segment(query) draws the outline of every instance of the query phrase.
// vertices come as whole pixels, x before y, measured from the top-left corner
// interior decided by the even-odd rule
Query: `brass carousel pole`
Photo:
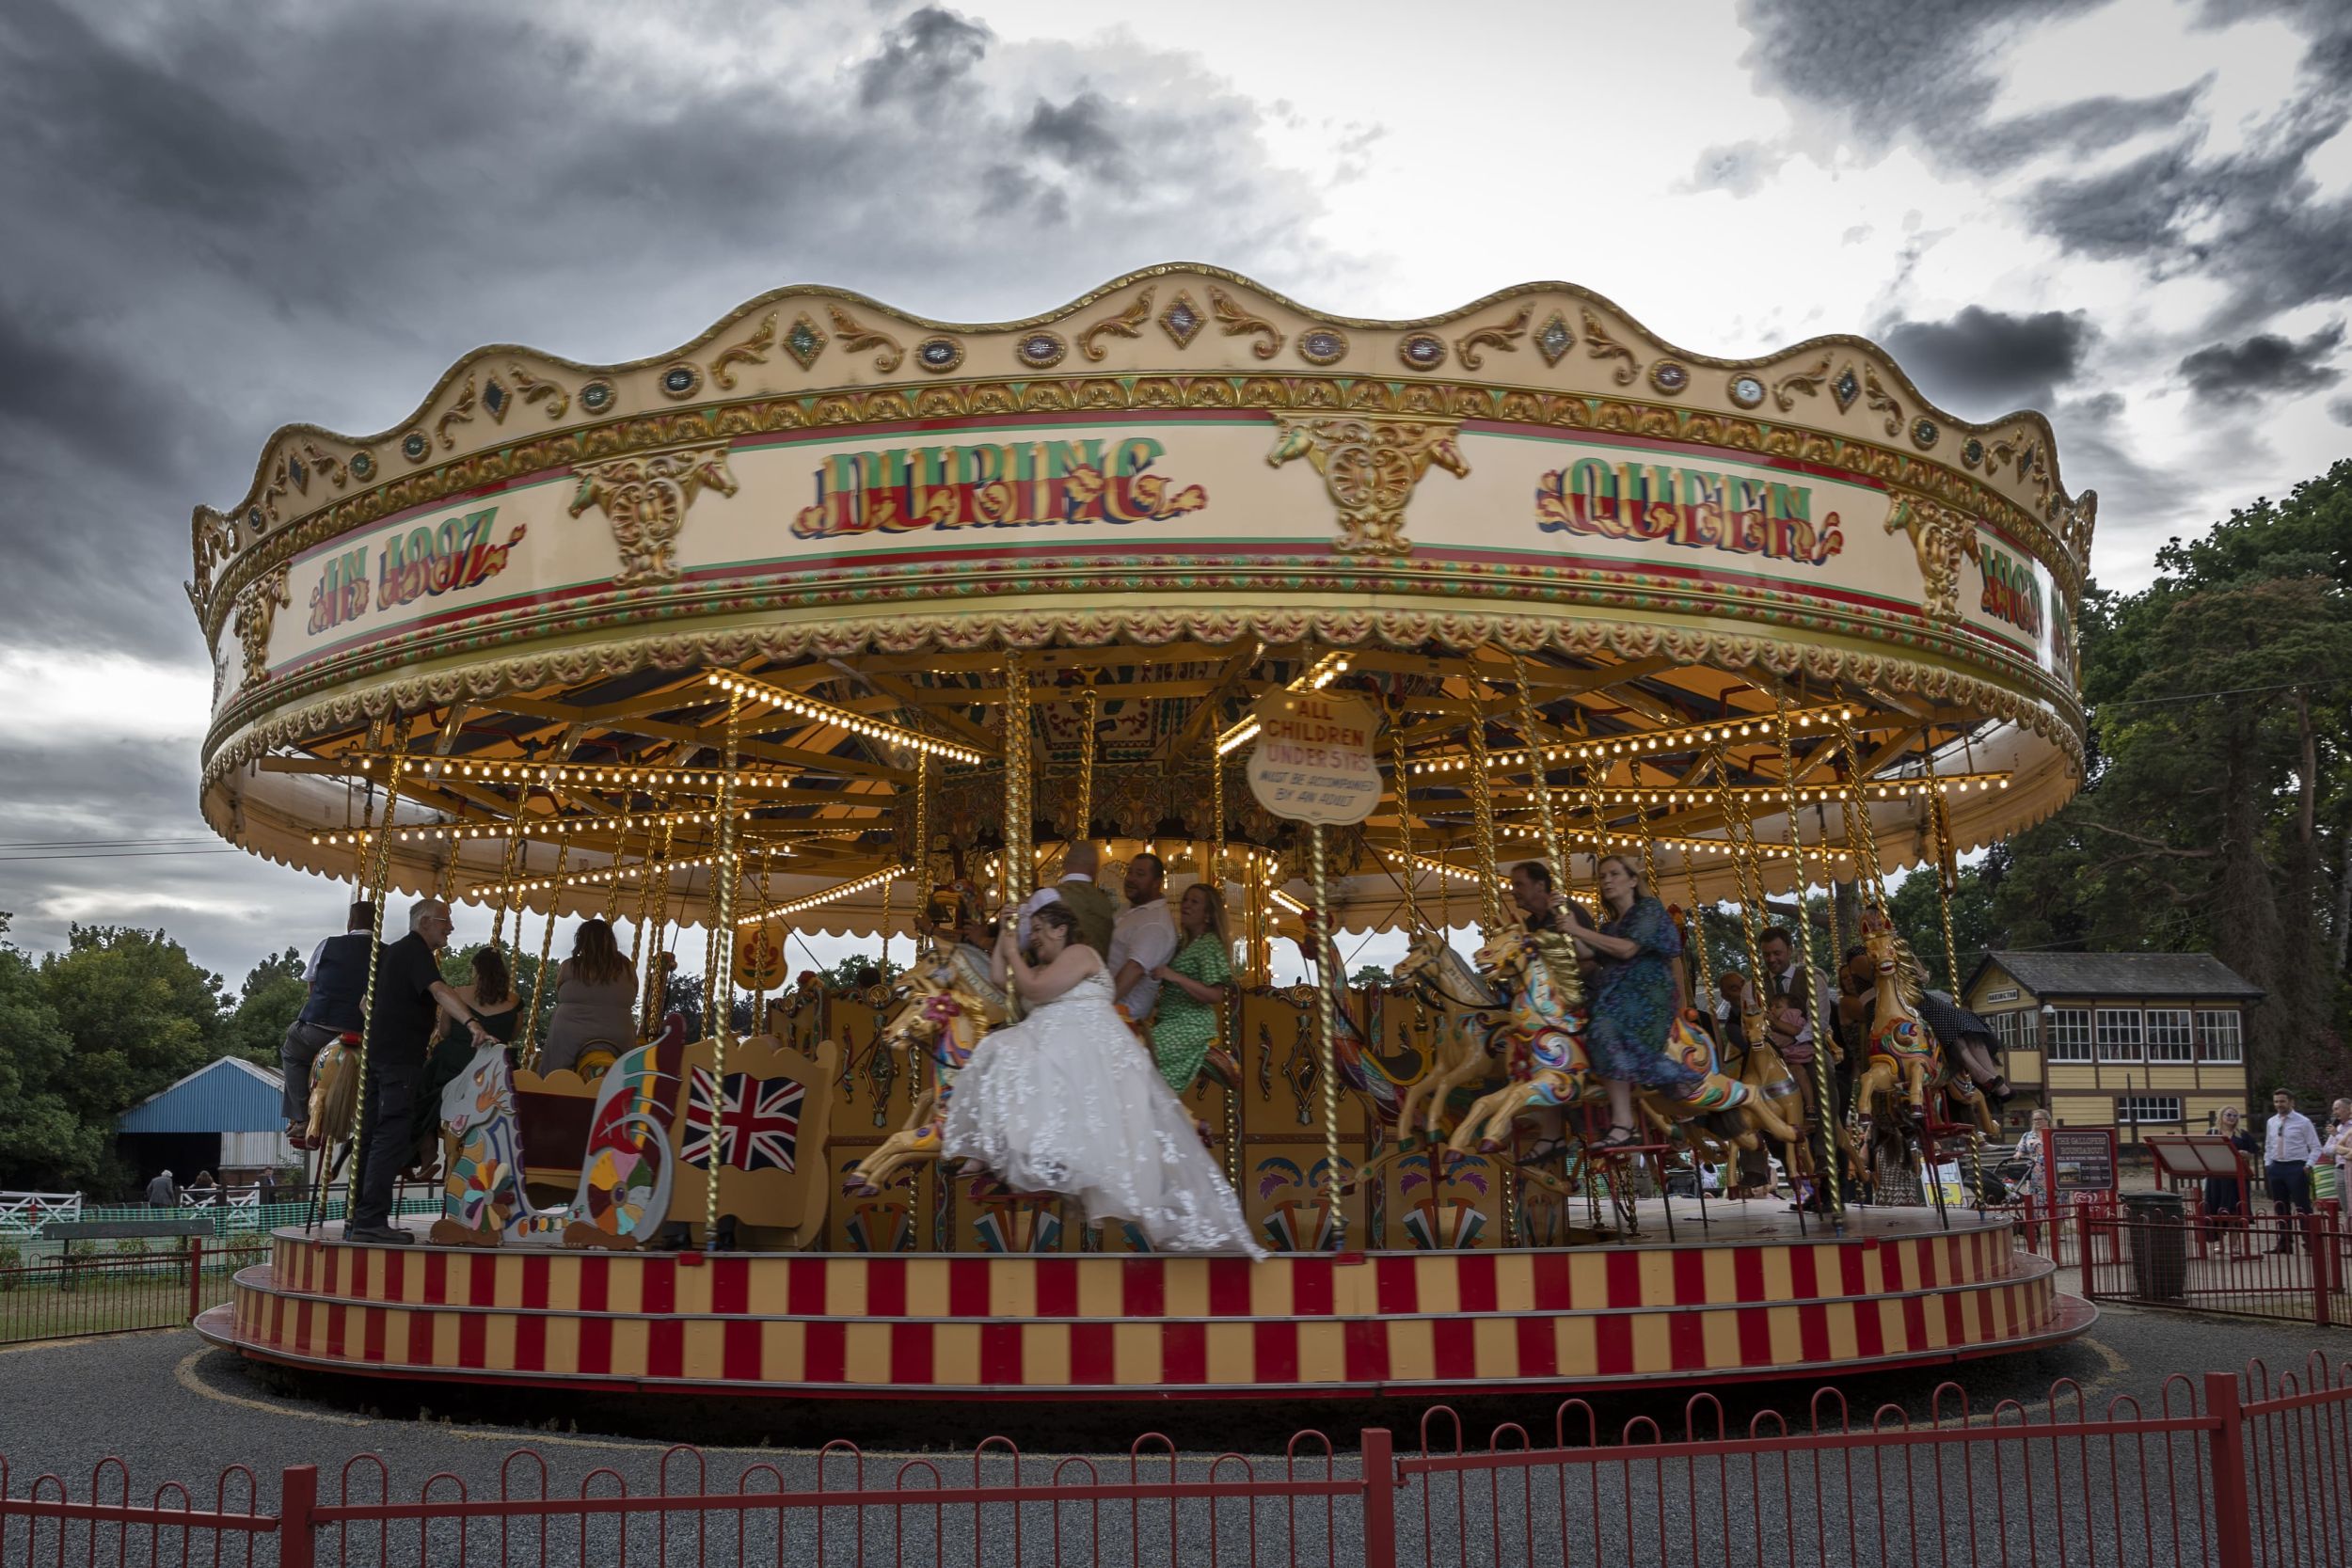
[[[1326,953],[1335,958],[1338,951],[1329,895],[1325,826],[1319,822],[1310,824],[1311,874],[1318,927],[1317,968],[1325,971],[1314,990],[1317,1003],[1316,1021],[1322,1076],[1327,1188],[1333,1225],[1333,1250],[1344,1252],[1346,1221],[1342,1206],[1341,1157],[1335,1039],[1336,1024],[1333,986],[1338,982]]]
[[[1005,819],[1004,826],[1004,905],[1016,912],[1031,893],[1034,871],[1030,787],[1030,675],[1024,654],[1019,649],[1008,649],[1006,666],[1006,698],[1003,720]],[[1016,986],[1008,986],[1006,999],[1008,1017],[1017,1020],[1023,1012]]]
[[[631,938],[630,962],[632,971],[640,974],[644,990],[639,1033],[641,1037],[652,1035],[659,1005],[650,972],[659,968],[660,946],[658,938],[643,970],[638,966],[659,892],[664,920],[666,924],[669,881],[668,862],[675,823],[665,819],[661,826],[661,847],[658,857],[651,853],[651,836],[649,831],[647,861],[642,871],[643,880],[637,923]]]
[[[716,968],[707,975],[705,996],[721,995],[719,1025],[711,1034],[715,1041],[713,1073],[717,1084],[725,1085],[727,1054],[733,1043],[731,962],[735,886],[739,872],[734,802],[743,697],[731,692],[727,707],[723,765],[719,782],[717,858],[713,867],[713,909],[711,912]],[[715,1138],[706,1185],[705,1248],[712,1251],[717,1247],[722,1162]]]
[[[362,1025],[358,1064],[358,1085],[354,1116],[354,1138],[346,1206],[346,1227],[362,1180],[370,1132],[368,1122],[368,1069],[373,1034],[373,1005],[379,970],[385,906],[390,870],[392,825],[405,764],[406,726],[396,709],[388,719],[395,736],[388,769],[383,812],[375,832],[373,863],[368,875],[370,902],[373,908],[368,970],[362,1002]],[[320,1187],[320,1217],[324,1221],[326,1185],[324,1168]]]
[[[1781,762],[1781,782],[1788,839],[1793,863],[1800,958],[1810,991],[1805,1000],[1815,1037],[1814,1074],[1822,1130],[1820,1170],[1833,1224],[1842,1228],[1844,1218],[1842,1184],[1837,1179],[1832,1132],[1835,1122],[1835,1099],[1829,1057],[1828,1020],[1820,1016],[1820,990],[1811,940],[1811,923],[1806,902],[1810,878],[1807,859],[1800,832],[1798,800],[1795,781],[1796,762],[1786,694],[1775,694],[1775,713]]]
[[[560,839],[558,855],[549,887],[549,906],[533,979],[529,1009],[523,1022],[523,1033],[517,1054],[525,1067],[534,1070],[537,1058],[537,1021],[541,1003],[546,995],[552,940],[558,916],[562,879],[569,847],[569,839]],[[518,939],[521,927],[521,911],[518,908],[516,920]]]

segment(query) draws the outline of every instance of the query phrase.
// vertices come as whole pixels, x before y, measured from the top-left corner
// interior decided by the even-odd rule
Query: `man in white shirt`
[[[1070,845],[1064,855],[1061,878],[1057,883],[1040,887],[1021,905],[1016,938],[1025,950],[1031,940],[1033,914],[1047,904],[1058,901],[1067,905],[1078,919],[1077,940],[1107,957],[1113,917],[1108,896],[1094,885],[1100,863],[1100,851],[1092,841],[1080,840]]]
[[[1106,963],[1111,974],[1115,999],[1138,1024],[1149,1018],[1162,985],[1153,973],[1172,959],[1177,946],[1177,928],[1165,896],[1165,871],[1160,857],[1147,851],[1137,854],[1128,864],[1123,888],[1129,906],[1115,918]]]
[[[2319,1153],[2320,1140],[2311,1120],[2295,1109],[2294,1094],[2283,1088],[2273,1094],[2274,1114],[2266,1123],[2264,1153],[2266,1183],[2275,1214],[2280,1220],[2278,1252],[2292,1252],[2294,1233],[2286,1223],[2291,1209],[2307,1216],[2312,1212],[2311,1195],[2311,1165]]]

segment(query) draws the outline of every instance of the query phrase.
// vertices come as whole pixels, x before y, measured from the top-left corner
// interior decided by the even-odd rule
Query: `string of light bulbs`
[[[707,684],[727,693],[779,709],[795,716],[834,725],[859,735],[952,761],[976,764],[986,760],[986,754],[976,749],[867,717],[853,710],[746,676],[713,672],[707,676]]]
[[[761,913],[744,917],[735,922],[739,926],[756,926],[768,920],[787,916],[852,896],[859,893],[881,887],[907,874],[908,867],[902,864],[896,864],[851,881],[839,884],[821,893],[771,907]]]
[[[1597,760],[1603,757],[1687,752],[1713,742],[1750,738],[1770,739],[1773,729],[1771,718],[1716,721],[1606,739],[1559,743],[1543,748],[1545,760],[1556,762]],[[1790,722],[1800,728],[1833,722],[1843,716],[1849,722],[1863,716],[1859,708],[1835,705],[1792,712]],[[1467,770],[1471,762],[1468,752],[1422,758],[1409,765],[1416,775]],[[1530,750],[1493,752],[1488,759],[1491,771],[1523,768],[1532,760]]]

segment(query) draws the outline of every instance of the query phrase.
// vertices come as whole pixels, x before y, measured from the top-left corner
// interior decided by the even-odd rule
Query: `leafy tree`
[[[119,1112],[212,1061],[220,1053],[221,978],[196,965],[183,949],[159,929],[72,926],[67,952],[45,955],[37,969],[42,994],[73,1044],[65,1091],[83,1120],[109,1128]]]
[[[236,1004],[222,1024],[222,1054],[233,1054],[267,1067],[277,1067],[283,1036],[308,999],[308,988],[302,978],[304,960],[298,950],[291,946],[279,954],[264,958],[248,973]]]
[[[106,1176],[111,1128],[86,1123],[65,1092],[74,1044],[45,998],[36,967],[11,943],[0,942],[0,1105],[8,1108],[0,1119],[0,1188],[50,1191],[73,1190]],[[10,916],[0,911],[0,935],[7,931]]]

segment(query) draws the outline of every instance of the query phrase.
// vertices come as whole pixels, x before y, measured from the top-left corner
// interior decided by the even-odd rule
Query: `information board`
[[[2058,1192],[2114,1192],[2117,1187],[2117,1136],[2113,1128],[2059,1128],[2047,1134],[2056,1172],[2056,1187]]]

